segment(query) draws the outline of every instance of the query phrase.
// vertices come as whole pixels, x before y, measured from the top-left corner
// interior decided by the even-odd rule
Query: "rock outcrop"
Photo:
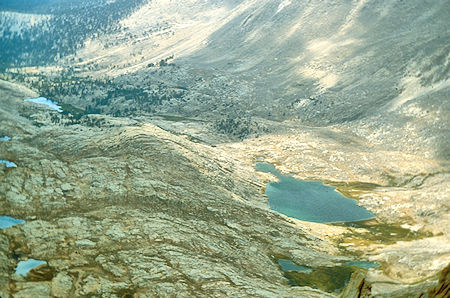
[[[450,292],[450,265],[449,265],[439,273],[439,281],[434,277],[413,285],[399,285],[380,278],[366,271],[358,271],[353,274],[351,279],[339,297],[346,298],[395,297],[439,298],[448,297]]]
[[[450,264],[441,272],[437,286],[434,287],[428,291],[428,297],[433,298],[440,298],[449,297],[450,295]]]

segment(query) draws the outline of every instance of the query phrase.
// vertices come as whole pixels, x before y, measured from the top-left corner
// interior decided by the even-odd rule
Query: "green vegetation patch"
[[[323,267],[313,268],[310,273],[303,272],[291,271],[284,272],[284,276],[288,279],[289,285],[294,286],[310,286],[308,287],[319,289],[323,291],[330,292],[338,293],[342,291],[345,286],[349,281],[353,272],[359,269],[355,266],[336,266],[334,267]]]
[[[341,193],[343,195],[347,197],[357,199],[359,194],[366,192],[372,191],[378,187],[382,186],[374,183],[361,182],[357,181],[351,182],[338,182],[328,181],[324,181],[323,180],[324,184],[335,186],[337,191]]]
[[[408,241],[420,239],[432,236],[432,234],[419,231],[415,232],[409,229],[403,228],[398,224],[392,224],[382,223],[376,220],[370,220],[366,221],[341,223],[336,224],[336,225],[354,228],[361,228],[367,230],[363,232],[357,232],[354,230],[344,234],[339,238],[339,243],[346,243],[350,242],[362,245],[374,243],[383,244],[392,244],[398,241]]]

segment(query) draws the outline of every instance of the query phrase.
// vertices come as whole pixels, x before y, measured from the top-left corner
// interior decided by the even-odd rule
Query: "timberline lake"
[[[291,176],[283,174],[275,168],[272,164],[264,162],[257,162],[255,166],[256,171],[270,173],[277,177],[280,181],[268,183],[265,192],[269,200],[268,202],[270,209],[290,217],[305,221],[321,223],[348,222],[359,221],[374,218],[374,214],[362,207],[357,205],[356,200],[348,198],[337,192],[335,187],[325,185],[321,182],[317,181],[305,181],[296,179]]]

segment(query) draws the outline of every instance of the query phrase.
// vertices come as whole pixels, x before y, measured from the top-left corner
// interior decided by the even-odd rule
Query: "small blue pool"
[[[4,165],[8,168],[15,168],[18,166],[15,163],[7,160],[0,159],[0,164],[6,164]]]
[[[15,225],[20,224],[25,222],[24,220],[18,219],[8,216],[0,216],[0,229],[9,228]]]
[[[37,260],[33,259],[29,259],[25,261],[20,261],[17,266],[15,274],[16,273],[17,274],[25,277],[28,273],[31,270],[39,266],[48,263],[45,261]]]

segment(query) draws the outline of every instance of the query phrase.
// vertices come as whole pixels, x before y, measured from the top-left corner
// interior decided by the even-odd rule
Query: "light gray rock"
[[[70,297],[73,286],[73,277],[64,272],[60,272],[52,279],[51,290],[51,294],[52,296],[61,297]]]
[[[14,206],[17,208],[22,208],[26,207],[32,202],[32,198],[22,194],[17,193],[10,191],[6,193],[6,201],[13,206]]]
[[[91,248],[96,246],[96,243],[88,239],[82,239],[84,240],[79,240],[75,241],[75,243],[78,247],[85,248]]]
[[[64,192],[71,191],[73,188],[69,183],[65,183],[60,186],[60,187]]]
[[[14,297],[26,298],[31,297],[50,297],[51,289],[51,285],[47,282],[21,282],[16,284],[17,288],[16,287],[16,292],[14,293]]]

